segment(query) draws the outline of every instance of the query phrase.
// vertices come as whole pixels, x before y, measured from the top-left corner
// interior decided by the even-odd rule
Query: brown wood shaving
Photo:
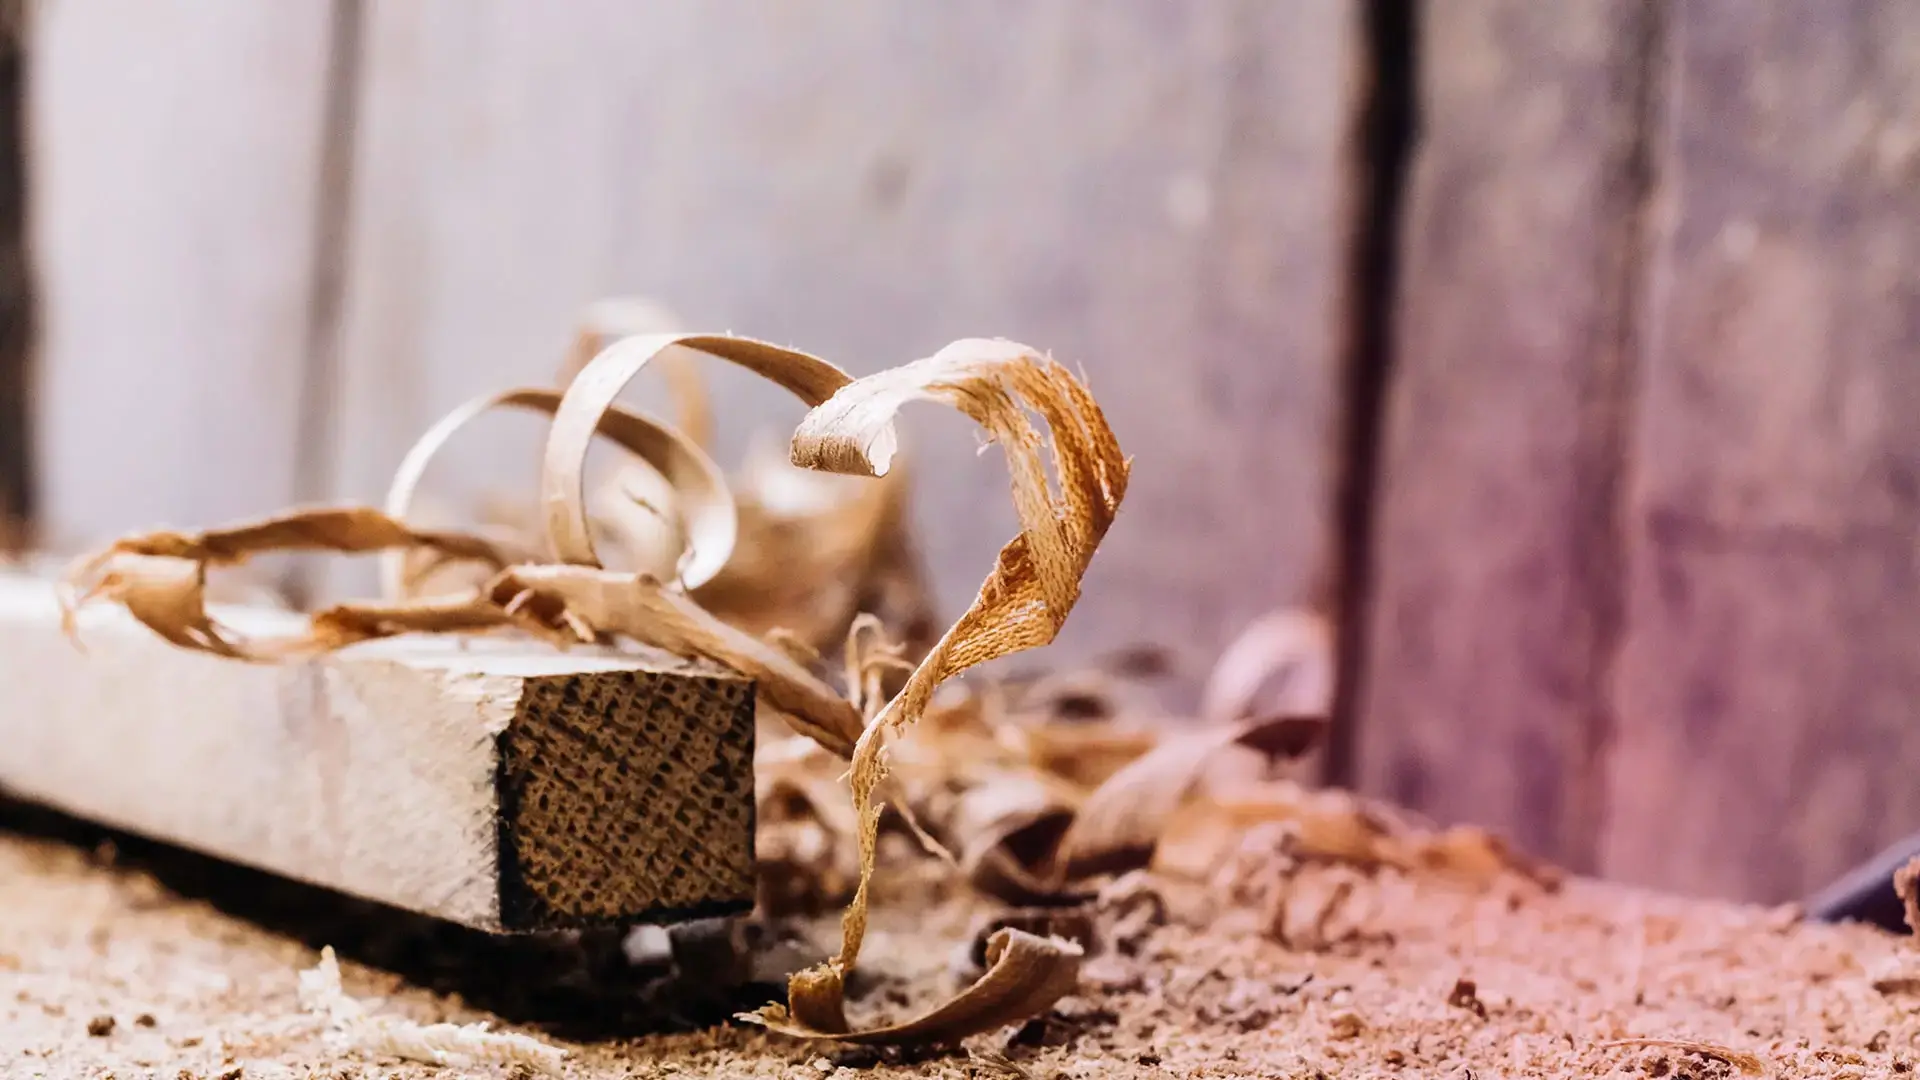
[[[498,565],[501,556],[487,540],[465,534],[417,530],[395,518],[370,508],[314,508],[295,510],[256,521],[199,533],[163,531],[124,538],[74,563],[60,589],[64,625],[70,635],[76,632],[73,614],[79,606],[97,598],[117,602],[150,629],[175,645],[236,659],[270,661],[301,653],[340,647],[373,635],[355,634],[355,628],[380,628],[383,634],[418,629],[481,629],[504,625],[506,618],[466,604],[411,608],[338,606],[302,632],[269,640],[246,640],[216,621],[206,608],[207,568],[235,565],[257,555],[280,551],[368,553],[397,549],[428,549],[443,557]]]
[[[1061,874],[1068,879],[1145,865],[1168,824],[1191,793],[1212,758],[1230,746],[1247,745],[1277,757],[1294,757],[1308,749],[1324,728],[1324,717],[1279,716],[1214,727],[1165,739],[1155,749],[1116,772],[1081,805],[1059,848],[1058,863]]]
[[[1013,500],[1023,531],[1004,547],[974,603],[938,641],[901,690],[874,718],[855,749],[850,781],[861,822],[862,880],[845,917],[843,948],[832,969],[804,985],[837,994],[843,972],[855,963],[863,937],[879,816],[872,797],[886,770],[881,756],[886,734],[905,730],[922,717],[936,688],[950,677],[985,661],[1050,643],[1077,600],[1081,578],[1124,497],[1129,465],[1088,388],[1063,367],[1026,346],[1000,340],[970,339],[954,343],[932,357],[858,380],[809,413],[793,437],[793,461],[802,466],[855,475],[884,476],[898,446],[892,418],[910,400],[929,400],[952,405],[980,425],[1004,450],[1013,481]],[[1053,438],[1049,445],[1027,416],[1029,407],[1045,421]],[[1047,446],[1059,492],[1050,487],[1041,447]],[[796,1014],[798,986],[789,986]]]
[[[789,1035],[871,1044],[952,1044],[970,1036],[991,1031],[1044,1013],[1077,986],[1084,950],[1073,942],[1055,937],[1044,937],[1008,927],[996,931],[987,943],[985,974],[959,994],[917,1018],[855,1032],[844,1015],[840,968],[827,964],[795,975],[790,982],[791,1011],[775,1005],[737,1018]]]
[[[1296,715],[1321,714],[1330,710],[1333,685],[1332,627],[1318,614],[1284,609],[1256,620],[1227,647],[1213,667],[1203,691],[1200,715],[1218,724],[1242,721],[1261,715]]]

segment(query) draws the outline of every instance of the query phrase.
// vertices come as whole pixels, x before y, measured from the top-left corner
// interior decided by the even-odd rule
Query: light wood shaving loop
[[[1253,718],[1257,714],[1273,715],[1322,713],[1330,709],[1334,683],[1332,629],[1323,617],[1304,611],[1286,610],[1270,613],[1251,624],[1227,647],[1211,670],[1202,695],[1201,716],[1215,723],[1229,723]]]
[[[591,359],[615,339],[642,335],[675,333],[684,326],[684,321],[673,311],[658,301],[643,297],[607,298],[588,305],[582,314],[573,349],[556,380],[559,386],[570,384]],[[653,360],[673,403],[674,427],[703,450],[713,446],[714,424],[712,408],[703,379],[688,350],[666,350]]]
[[[675,505],[659,510],[673,514],[684,548],[640,558],[653,564],[637,568],[665,580],[677,579],[689,588],[703,584],[718,574],[731,555],[739,532],[735,502],[719,467],[692,440],[650,417],[608,401],[572,438],[581,445],[576,469],[583,468],[587,446],[597,434],[604,435],[651,466],[670,486]],[[559,389],[524,388],[470,400],[440,419],[410,447],[391,483],[385,504],[387,514],[404,519],[429,464],[459,429],[493,409],[522,409],[555,417],[556,431],[567,399]],[[405,597],[406,554],[394,553],[383,562],[383,591],[391,600]],[[585,506],[575,506],[584,530]]]
[[[744,338],[701,334],[646,334],[618,340],[587,362],[565,391],[547,441],[540,487],[551,553],[557,562],[600,567],[587,520],[584,484],[585,459],[595,432],[600,430],[601,417],[614,407],[615,398],[648,363],[668,350],[690,350],[730,360],[788,389],[808,405],[817,405],[852,380],[842,370],[811,355]],[[709,579],[719,566],[718,562],[699,582]]]

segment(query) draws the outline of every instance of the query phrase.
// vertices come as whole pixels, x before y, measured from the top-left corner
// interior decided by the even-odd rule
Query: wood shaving
[[[1145,865],[1169,822],[1217,754],[1233,745],[1248,745],[1277,757],[1296,756],[1310,746],[1324,727],[1324,717],[1279,716],[1214,727],[1163,740],[1155,749],[1116,772],[1082,804],[1060,845],[1059,872],[1068,878]]]
[[[464,604],[410,608],[341,605],[303,632],[272,640],[248,641],[215,620],[207,610],[207,568],[235,565],[257,555],[280,551],[367,553],[396,549],[427,549],[442,557],[499,565],[500,554],[488,541],[466,534],[416,530],[398,519],[369,508],[303,508],[255,521],[199,533],[163,531],[126,537],[73,563],[60,589],[64,627],[75,635],[74,611],[95,598],[116,601],[151,630],[177,646],[231,658],[268,661],[353,643],[356,630],[477,630],[502,625],[503,621]]]
[[[941,682],[977,664],[1050,642],[1077,600],[1082,576],[1124,495],[1129,467],[1101,411],[1084,384],[1051,359],[1016,343],[975,339],[957,342],[934,356],[854,382],[808,414],[794,435],[793,460],[798,465],[855,475],[884,476],[898,446],[892,418],[911,399],[951,404],[976,422],[1004,449],[1013,481],[1013,500],[1023,531],[1005,546],[972,607],[940,638],[897,695],[880,708],[855,747],[849,781],[860,822],[861,878],[845,917],[843,949],[831,964],[796,977],[789,986],[789,1009],[802,1025],[821,1031],[840,1014],[845,974],[855,963],[864,937],[879,821],[873,795],[887,771],[881,755],[887,733],[903,731],[922,717]],[[1029,407],[1044,419],[1053,438],[1048,445],[1026,414]],[[1052,490],[1040,450],[1047,444],[1059,489]]]
[[[1344,791],[1310,790],[1283,779],[1205,795],[1186,803],[1165,822],[1151,863],[1157,872],[1202,881],[1217,873],[1255,834],[1271,837],[1268,843],[1285,849],[1275,854],[1367,867],[1384,866],[1450,877],[1480,889],[1510,877],[1540,888],[1556,888],[1562,876],[1558,870],[1523,856],[1486,831],[1461,825],[1434,833],[1397,818],[1380,807]],[[1261,826],[1281,826],[1280,832],[1259,833]]]
[[[633,455],[640,472],[659,478],[671,494],[645,516],[662,524],[658,529],[636,527],[629,515],[620,546],[633,570],[692,588],[714,577],[732,556],[739,530],[733,496],[717,464],[690,438],[659,421],[609,401],[601,411],[585,417],[570,413],[569,422],[585,429],[569,436],[579,446],[580,460],[570,468],[570,476],[583,470],[586,450],[596,436],[604,436]],[[481,416],[496,409],[519,409],[557,418],[567,395],[559,389],[524,388],[470,400],[441,418],[417,440],[402,459],[385,500],[385,511],[396,518],[406,518],[429,466],[458,432]],[[403,553],[390,556],[383,564],[383,592],[395,601],[408,596],[408,567]],[[636,469],[620,474],[631,479]],[[584,518],[584,506],[575,509]]]
[[[1223,652],[1210,673],[1202,694],[1201,716],[1219,724],[1246,721],[1260,715],[1320,715],[1331,709],[1334,677],[1332,628],[1324,617],[1303,611],[1280,611],[1266,615],[1249,626]]]
[[[1073,942],[1005,927],[991,935],[986,950],[987,969],[977,982],[929,1012],[904,1022],[853,1032],[843,1012],[843,996],[838,985],[822,990],[809,989],[810,980],[838,980],[840,970],[828,964],[798,973],[789,984],[794,1013],[775,1005],[737,1018],[793,1036],[875,1044],[954,1044],[967,1037],[1008,1026],[1045,1012],[1077,986],[1083,949]]]
[[[450,1064],[520,1066],[545,1076],[564,1076],[565,1051],[528,1035],[490,1031],[486,1023],[459,1025],[449,1023],[421,1024],[406,1019],[372,1014],[364,1003],[345,994],[337,959],[331,946],[323,948],[319,963],[299,976],[299,995],[302,1008],[324,1020],[344,1050],[370,1058],[391,1057],[443,1066]]]

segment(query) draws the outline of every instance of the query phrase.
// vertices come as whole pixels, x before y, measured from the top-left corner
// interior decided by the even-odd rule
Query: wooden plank
[[[1131,493],[1063,639],[1067,653],[1152,636],[1209,656],[1249,618],[1275,605],[1312,599],[1328,563],[1339,384],[1340,295],[1350,225],[1348,175],[1358,5],[1347,0],[1169,5],[1148,0],[1092,5],[717,2],[697,5],[429,0],[369,8],[342,350],[344,375],[337,471],[344,497],[377,497],[408,440],[443,409],[499,385],[551,378],[582,302],[608,294],[652,294],[695,324],[795,343],[863,372],[925,355],[957,336],[1000,335],[1030,342],[1085,370],[1137,465]],[[964,422],[929,409],[908,423],[921,459],[920,529],[946,612],[961,610],[1014,525],[998,455],[981,460]],[[479,490],[532,491],[535,427],[509,422],[456,448],[435,486],[455,501]],[[718,371],[722,457],[734,461],[750,435],[790,433],[799,411],[781,393]]]
[[[1591,869],[1598,825],[1596,767],[1607,727],[1604,687],[1618,630],[1619,558],[1615,514],[1632,360],[1631,323],[1642,149],[1637,138],[1647,85],[1646,45],[1657,6],[1592,0],[1547,5],[1521,0],[1461,0],[1421,8],[1421,136],[1409,193],[1376,517],[1369,624],[1358,699],[1357,781],[1361,787],[1440,816],[1495,826],[1539,854]]]
[[[1920,79],[1920,8],[1893,0],[1756,4],[1710,0],[1674,5],[1671,58],[1674,86],[1660,169],[1666,217],[1655,268],[1657,292],[1636,441],[1628,634],[1621,654],[1603,869],[1611,875],[1688,891],[1775,900],[1801,896],[1920,824],[1920,795],[1910,771],[1920,752],[1914,705],[1920,698],[1920,364]]]
[[[665,656],[560,654],[499,643],[396,639],[296,665],[255,665],[190,653],[165,644],[116,608],[82,611],[83,653],[61,635],[52,589],[42,580],[0,576],[0,788],[81,816],[323,886],[488,930],[535,930],[744,911],[753,903],[753,697],[750,682],[718,669]],[[229,609],[220,615],[243,633],[273,633],[295,616],[268,609]]]
[[[262,513],[292,499],[314,264],[331,0],[207,0],[190,4],[156,4],[140,0],[65,0],[36,6],[30,78],[34,236],[44,300],[45,332],[36,440],[44,472],[43,535],[62,549],[161,523],[186,526]]]

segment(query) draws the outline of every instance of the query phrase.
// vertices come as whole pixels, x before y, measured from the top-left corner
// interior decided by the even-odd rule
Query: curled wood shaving
[[[846,373],[815,356],[748,339],[717,334],[641,334],[616,341],[589,360],[566,388],[547,440],[541,479],[541,497],[551,551],[556,561],[586,566],[601,566],[587,520],[584,481],[586,454],[604,416],[615,409],[615,397],[651,362],[664,355],[693,352],[731,361],[789,390],[808,405],[818,405],[851,381]]]
[[[1066,940],[1089,952],[1096,951],[1096,934],[1093,909],[1085,904],[1073,907],[1021,907],[991,913],[976,919],[962,945],[962,954],[956,957],[950,968],[963,973],[969,978],[975,978],[988,967],[992,940],[1003,930],[1010,928],[1029,934]]]
[[[653,533],[654,538],[670,537],[673,543],[655,544],[649,552],[630,538],[624,547],[639,564],[638,571],[692,587],[708,581],[726,564],[735,546],[738,526],[733,497],[717,465],[688,437],[645,415],[611,402],[573,438],[581,443],[582,469],[586,447],[596,435],[603,435],[644,462],[671,490],[671,506],[656,508],[657,513],[672,515],[669,530]],[[495,409],[519,409],[556,417],[565,399],[562,391],[540,388],[524,388],[470,400],[442,417],[413,444],[397,469],[385,502],[386,513],[397,519],[407,516],[427,468],[456,433],[480,416]],[[406,552],[391,554],[383,564],[383,589],[389,598],[405,598],[409,573]]]
[[[949,677],[983,662],[1050,642],[1077,601],[1081,579],[1124,494],[1130,465],[1088,388],[1063,367],[1026,346],[999,340],[970,339],[954,343],[932,357],[853,382],[807,415],[793,437],[792,458],[797,465],[854,475],[884,476],[898,447],[892,418],[908,401],[927,400],[953,405],[1003,447],[1012,477],[1013,499],[1023,531],[1005,546],[973,604],[943,636],[867,728],[855,750],[850,778],[855,805],[861,816],[862,879],[845,918],[843,948],[835,963],[832,984],[855,962],[863,939],[878,820],[872,797],[885,772],[881,754],[885,734],[907,728],[923,715],[935,689]],[[1045,441],[1026,414],[1031,407],[1051,431],[1050,457],[1059,492],[1052,490],[1040,451]]]
[[[1085,800],[1060,845],[1059,868],[1067,879],[1146,864],[1172,817],[1193,790],[1210,761],[1229,746],[1244,745],[1276,758],[1296,757],[1312,746],[1325,727],[1324,718],[1317,716],[1280,716],[1220,726],[1167,738],[1148,753],[1119,770]]]
[[[1077,986],[1084,950],[1076,943],[1056,937],[1043,937],[1009,927],[998,930],[987,940],[985,973],[961,993],[919,1017],[896,1024],[853,1032],[843,1010],[839,969],[828,964],[795,975],[790,982],[791,1013],[777,1005],[737,1017],[788,1035],[872,1044],[949,1044],[1042,1014]],[[817,987],[819,980],[833,982],[831,989]]]
[[[787,462],[785,453],[754,452],[736,476],[735,491],[742,535],[732,557],[713,580],[688,581],[700,605],[734,626],[760,636],[779,631],[820,650],[843,638],[857,612],[875,612],[903,634],[914,656],[922,655],[933,637],[930,591],[906,522],[906,476],[900,469],[878,484],[797,468]],[[571,383],[610,342],[622,337],[671,336],[680,322],[665,306],[639,297],[601,301],[587,308],[561,383]],[[598,513],[625,547],[657,547],[661,524],[644,511],[672,496],[673,485],[651,470],[618,470],[607,485],[616,497],[601,499]],[[676,427],[698,446],[712,444],[712,411],[693,348],[667,346],[634,366],[659,370],[672,397]],[[821,386],[832,384],[834,376],[822,371]]]
[[[964,841],[959,863],[966,879],[978,892],[1018,905],[1055,904],[1085,896],[1050,880],[1045,869],[1059,840],[1073,821],[1077,802],[1057,786],[1036,777],[1012,775],[976,785],[959,797],[952,831]]]
[[[571,383],[591,359],[615,339],[627,337],[676,333],[685,325],[676,313],[659,301],[643,297],[618,297],[599,300],[584,309],[571,351],[557,381],[562,386]],[[713,446],[714,423],[711,403],[699,370],[685,351],[671,350],[655,358],[654,363],[662,377],[673,405],[674,426],[702,449]]]
[[[396,549],[426,549],[441,557],[499,565],[500,555],[490,542],[468,534],[418,530],[393,517],[368,508],[315,508],[294,510],[262,520],[199,533],[157,532],[124,538],[76,562],[61,585],[63,624],[69,634],[75,633],[74,612],[81,605],[100,597],[121,603],[137,619],[174,645],[236,659],[268,661],[305,651],[338,647],[363,638],[350,632],[353,626],[379,624],[396,633],[412,629],[481,629],[505,622],[471,607],[422,609],[337,607],[303,632],[279,639],[247,641],[212,618],[206,608],[207,568],[238,564],[256,555],[285,551],[368,553]]]
[[[1223,652],[1210,673],[1202,695],[1201,715],[1214,722],[1225,723],[1250,719],[1257,715],[1324,714],[1331,708],[1333,685],[1332,629],[1324,618],[1309,612],[1288,610],[1271,613],[1249,625]]]

